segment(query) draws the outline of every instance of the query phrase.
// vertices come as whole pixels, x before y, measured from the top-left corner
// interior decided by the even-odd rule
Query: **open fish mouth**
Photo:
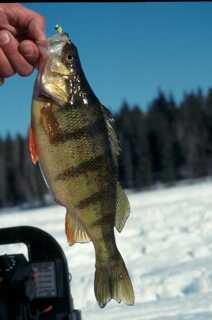
[[[71,41],[68,34],[66,33],[58,33],[54,35],[45,40],[37,41],[37,45],[39,46],[40,50],[48,53],[49,54],[60,55],[62,54],[62,50],[65,44],[67,43],[71,43]]]
[[[40,50],[41,56],[38,68],[39,73],[43,73],[44,72],[44,68],[49,60],[51,59],[52,60],[56,59],[57,61],[61,60],[62,52],[64,47],[67,43],[71,43],[71,41],[68,34],[66,33],[58,33],[45,40],[39,41],[37,41],[37,44]],[[53,71],[52,69],[52,72],[58,72],[59,68],[56,70],[55,67]],[[69,74],[67,70],[66,70],[64,75],[68,75]],[[59,74],[63,74],[60,71]]]
[[[38,69],[38,74],[36,87],[35,91],[35,95],[41,97],[43,96],[50,97],[55,100],[60,104],[65,104],[68,100],[68,94],[65,81],[70,75],[70,69],[63,63],[62,58],[63,49],[66,44],[70,42],[68,35],[64,33],[59,33],[43,41],[40,41],[38,45],[40,49],[41,55],[40,63]]]

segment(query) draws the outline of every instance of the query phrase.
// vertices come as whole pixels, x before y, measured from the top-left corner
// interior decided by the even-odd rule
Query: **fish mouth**
[[[58,103],[60,105],[62,105],[68,102],[68,99],[69,95],[67,89],[66,79],[69,77],[70,71],[62,62],[55,60],[57,61],[48,61],[44,66],[43,71],[40,75],[37,80],[38,93],[40,97],[47,97]]]
[[[58,61],[61,59],[62,53],[64,47],[67,43],[71,43],[71,41],[67,33],[60,33],[62,34],[57,34],[52,36],[45,40],[37,41],[37,44],[39,48],[41,55],[41,56],[38,67],[38,71],[42,73],[48,61],[49,60],[50,60],[54,61],[55,59]],[[52,72],[56,72],[60,74],[68,75],[69,74],[68,70],[63,67],[57,62],[57,66],[55,62],[53,68]],[[56,68],[58,66],[60,67]]]
[[[41,55],[40,63],[38,67],[38,74],[36,90],[35,95],[41,97],[47,97],[52,99],[56,101],[60,104],[65,104],[68,100],[68,95],[67,91],[66,80],[70,75],[71,71],[62,61],[62,52],[65,45],[71,42],[66,34],[57,34],[43,41],[40,41],[38,45],[40,49]]]
[[[48,55],[56,55],[60,56],[62,53],[63,48],[66,43],[71,43],[71,41],[68,35],[69,34],[63,33],[61,34],[57,34],[52,36],[45,40],[37,41],[37,44],[39,48],[41,51],[42,52]]]

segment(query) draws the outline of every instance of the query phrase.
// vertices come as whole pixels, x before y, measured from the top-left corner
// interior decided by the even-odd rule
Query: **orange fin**
[[[68,212],[66,212],[65,223],[65,231],[67,238],[68,241],[70,245],[73,245],[75,243],[74,234],[73,228],[70,224],[68,220]]]
[[[77,217],[71,213],[70,214],[70,210],[67,210],[66,214],[65,223],[65,230],[67,238],[67,239],[70,245],[73,245],[75,242],[84,243],[91,241],[84,227]]]
[[[39,159],[37,149],[34,130],[32,127],[29,130],[29,150],[31,158],[32,161],[34,165],[38,162]]]

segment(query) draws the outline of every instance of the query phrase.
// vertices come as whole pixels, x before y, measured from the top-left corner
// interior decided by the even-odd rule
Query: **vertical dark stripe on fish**
[[[109,195],[108,190],[103,190],[95,193],[90,196],[89,197],[82,200],[76,205],[76,208],[81,209],[83,209],[87,207],[92,204],[96,204],[94,203],[101,201],[103,199],[110,201],[110,199]]]
[[[115,217],[112,211],[112,208],[111,211],[112,212],[102,213],[102,215],[96,216],[96,218],[92,223],[92,227],[100,226],[101,225],[108,226],[108,227],[112,225],[112,226],[114,225]]]
[[[86,161],[84,161],[77,166],[75,167],[71,167],[65,170],[61,173],[56,176],[55,180],[65,180],[71,178],[77,177],[88,172],[89,171],[95,171],[102,168],[106,162],[105,161],[105,154],[101,155],[100,155],[94,158],[92,158]]]
[[[103,120],[97,119],[95,122],[88,126],[82,127],[84,128],[77,129],[73,131],[65,131],[61,132],[61,130],[55,137],[53,143],[55,144],[64,143],[67,141],[72,140],[76,140],[86,136],[95,136],[102,132],[105,128],[105,124]]]

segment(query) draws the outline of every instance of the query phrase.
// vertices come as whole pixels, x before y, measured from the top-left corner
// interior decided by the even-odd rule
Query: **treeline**
[[[200,88],[197,92],[186,93],[181,101],[178,105],[172,96],[167,97],[161,90],[157,97],[153,100],[146,113],[138,106],[131,107],[125,102],[120,111],[116,116],[116,123],[121,143],[122,151],[120,158],[120,166],[119,171],[121,183],[125,188],[134,189],[139,189],[148,187],[158,182],[165,183],[172,183],[184,179],[193,179],[212,175],[212,89],[208,90],[207,94],[204,96]]]
[[[31,160],[29,155],[27,138],[26,138],[19,134],[15,137],[11,137],[9,133],[4,140],[0,139],[0,207],[10,207],[18,205],[28,205],[32,206],[45,205],[47,201],[46,195],[47,193],[47,188],[40,173],[39,168],[31,163]]]
[[[158,182],[165,183],[173,183],[180,180],[204,177],[212,175],[212,88],[204,95],[200,90],[186,94],[178,105],[172,96],[167,97],[161,90],[152,102],[145,113],[140,106],[129,106],[128,102],[123,103],[118,113],[114,115],[115,121],[115,128],[118,134],[122,151],[119,158],[119,177],[124,188],[139,190],[153,185]],[[9,134],[4,139],[0,138],[0,207],[9,207],[17,205],[27,205],[34,206],[47,204],[52,201],[38,166],[33,166],[29,155],[27,138],[19,134],[12,138]]]

